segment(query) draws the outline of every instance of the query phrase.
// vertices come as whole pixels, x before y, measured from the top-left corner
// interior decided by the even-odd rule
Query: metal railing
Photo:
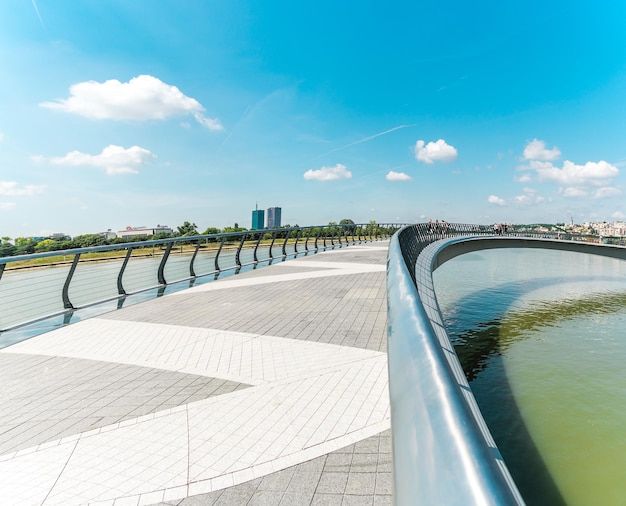
[[[172,285],[187,281],[189,286],[232,273],[303,255],[389,237],[399,229],[401,225],[372,223],[282,228],[182,237],[117,244],[0,258],[0,333],[58,315],[71,315],[74,311],[106,302],[117,301],[117,308],[122,306],[127,297],[153,290],[160,296]]]
[[[406,227],[393,236],[389,248],[387,274],[389,383],[393,449],[394,500],[396,504],[458,504],[463,505],[486,504],[523,504],[523,500],[513,481],[481,414],[445,328],[434,291],[432,273],[437,267],[455,256],[477,250],[508,247],[545,248],[581,252],[626,259],[626,247],[598,245],[598,239],[555,233],[541,234],[511,229],[504,235],[495,235],[493,228],[476,225],[456,224],[419,224]]]

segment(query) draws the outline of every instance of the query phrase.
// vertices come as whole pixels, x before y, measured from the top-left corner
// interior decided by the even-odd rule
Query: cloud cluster
[[[0,180],[0,196],[7,197],[22,197],[24,196],[29,197],[38,194],[43,193],[45,189],[45,185],[26,185],[20,186],[16,181],[6,181]],[[14,209],[16,206],[16,202],[0,202],[0,211],[6,211]]]
[[[492,204],[500,206],[505,206],[507,202],[503,199],[495,195],[490,195],[487,200],[491,204]]]
[[[196,100],[183,94],[176,86],[169,85],[150,75],[140,75],[124,83],[114,79],[103,82],[87,81],[71,85],[69,98],[38,104],[42,107],[80,115],[88,118],[139,121],[155,119],[163,120],[170,117],[192,115],[199,124],[212,131],[223,130],[222,126],[218,119],[204,117],[204,107]]]
[[[387,173],[386,178],[386,180],[391,181],[408,181],[412,179],[411,176],[403,172],[396,172],[392,170],[391,170]]]
[[[590,162],[580,165],[566,159],[560,168],[553,163],[562,155],[558,148],[547,149],[544,141],[534,139],[526,145],[523,154],[523,159],[529,163],[517,169],[526,172],[515,180],[518,182],[526,183],[533,181],[553,183],[559,185],[559,192],[563,197],[574,198],[591,196],[597,199],[612,197],[622,194],[621,190],[612,186],[612,181],[619,176],[619,169],[606,161]],[[527,197],[520,200],[527,202]]]
[[[304,179],[308,180],[329,181],[343,179],[349,179],[352,177],[352,173],[342,164],[336,164],[335,166],[331,167],[324,166],[317,170],[309,169],[304,174]]]
[[[20,187],[18,183],[14,181],[0,181],[0,195],[5,196],[30,196],[44,192],[45,186],[43,185],[27,185]]]
[[[432,164],[437,161],[444,162],[452,162],[457,158],[458,154],[457,149],[448,144],[442,139],[440,139],[435,142],[430,142],[426,145],[424,140],[417,140],[414,150],[416,159],[428,164]]]
[[[556,147],[548,150],[545,146],[545,141],[534,139],[527,144],[523,152],[523,156],[525,160],[534,160],[549,161],[558,159],[561,154],[560,150]]]
[[[138,168],[147,164],[157,157],[148,150],[137,146],[133,146],[127,149],[116,145],[108,145],[100,154],[94,155],[88,154],[77,151],[72,151],[61,157],[53,157],[46,159],[51,163],[55,165],[82,167],[88,166],[101,168],[105,169],[107,174],[111,175],[124,174],[133,174],[138,173]]]
[[[530,188],[523,188],[523,194],[514,197],[514,202],[521,205],[532,205],[541,203],[545,200],[544,197],[537,195],[537,190]]]

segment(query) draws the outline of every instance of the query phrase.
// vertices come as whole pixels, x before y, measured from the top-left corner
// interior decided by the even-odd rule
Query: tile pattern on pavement
[[[0,351],[2,363],[25,361],[24,386],[17,388],[17,380],[5,386],[16,395],[0,401],[1,412],[16,413],[11,430],[32,435],[13,446],[0,438],[0,503],[7,504],[385,504],[391,501],[391,469],[387,378],[385,273],[387,243],[372,243],[299,258],[193,288],[58,329]]]

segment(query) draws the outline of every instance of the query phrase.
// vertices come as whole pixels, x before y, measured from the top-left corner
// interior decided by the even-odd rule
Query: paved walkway
[[[375,242],[303,257],[223,279],[67,326],[0,350],[0,504],[64,505],[68,504],[267,505],[391,505],[391,451],[386,346],[386,307],[385,268],[388,242]]]

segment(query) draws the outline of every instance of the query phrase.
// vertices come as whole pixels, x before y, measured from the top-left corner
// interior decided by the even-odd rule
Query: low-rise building
[[[156,225],[158,226],[150,228],[143,226],[137,227],[127,226],[125,230],[119,231],[116,233],[117,237],[128,239],[138,237],[149,237],[158,234],[162,233],[170,235],[174,232],[170,227],[166,226]]]

